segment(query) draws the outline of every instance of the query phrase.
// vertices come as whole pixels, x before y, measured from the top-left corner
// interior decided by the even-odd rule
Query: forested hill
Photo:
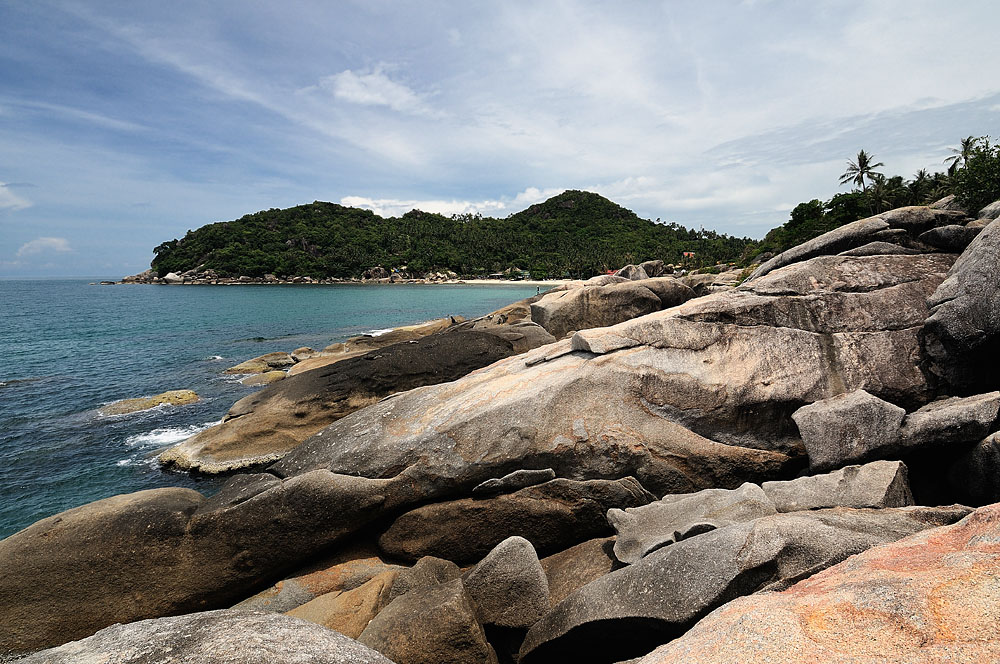
[[[389,269],[406,265],[410,274],[448,268],[463,275],[483,275],[513,268],[529,270],[533,277],[587,277],[628,264],[653,259],[680,263],[683,252],[693,252],[699,266],[738,260],[756,244],[753,240],[648,221],[595,193],[568,191],[503,219],[466,215],[444,216],[414,210],[400,217],[382,218],[369,211],[321,202],[284,209],[272,209],[247,215],[237,220],[210,224],[156,247],[152,268],[160,276],[192,270],[215,270],[219,275],[260,277],[266,274],[345,278],[359,276],[365,270],[378,265]]]

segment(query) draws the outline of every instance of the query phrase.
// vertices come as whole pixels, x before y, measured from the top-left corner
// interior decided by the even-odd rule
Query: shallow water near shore
[[[512,284],[483,285],[297,286],[90,286],[86,280],[0,281],[0,434],[0,539],[48,515],[112,495],[166,486],[185,486],[211,495],[224,480],[163,471],[154,460],[159,451],[220,420],[233,402],[254,391],[221,372],[229,366],[263,353],[309,346],[318,349],[351,336],[451,315],[478,316],[535,293],[536,285]],[[174,389],[193,389],[202,399],[196,404],[178,407],[164,406],[132,415],[105,417],[96,412],[101,405],[126,398],[147,396]]]

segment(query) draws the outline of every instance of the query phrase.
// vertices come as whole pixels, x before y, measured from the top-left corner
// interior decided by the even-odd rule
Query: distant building
[[[694,258],[696,254],[690,251],[686,251],[682,254],[684,258]]]

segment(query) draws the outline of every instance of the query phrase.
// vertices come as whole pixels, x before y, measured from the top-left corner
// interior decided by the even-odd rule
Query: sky
[[[986,1],[666,1],[302,1],[220,0],[191,2],[0,0],[0,278],[79,276],[119,278],[148,268],[154,246],[211,222],[321,199],[392,215],[412,210],[506,216],[569,188],[597,192],[647,218],[758,238],[785,221],[795,204],[849,190],[837,182],[847,163],[862,147],[885,164],[884,172],[911,177],[920,167],[936,172],[963,136],[1000,135],[1000,53],[995,34],[1000,4]]]

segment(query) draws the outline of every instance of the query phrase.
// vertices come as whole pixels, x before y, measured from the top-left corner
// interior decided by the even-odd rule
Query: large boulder
[[[989,435],[970,450],[960,456],[949,470],[947,478],[952,488],[964,499],[971,504],[986,504],[1000,501],[1000,432]]]
[[[981,231],[953,265],[946,278],[928,300],[931,312],[924,327],[923,345],[929,360],[929,368],[952,392],[959,395],[990,391],[1000,387],[1000,381],[994,368],[993,360],[1000,355],[1000,270],[998,264],[1000,253],[1000,220],[995,220]]]
[[[296,360],[288,352],[272,352],[251,359],[227,369],[223,373],[232,374],[261,374],[274,370],[286,368],[295,364]]]
[[[219,610],[110,626],[88,638],[34,654],[20,661],[24,664],[78,664],[103,662],[118,664],[168,664],[183,663],[222,664],[394,664],[389,659],[352,639],[310,622],[277,614]]]
[[[506,493],[512,493],[520,489],[550,481],[556,478],[555,472],[551,469],[521,469],[508,474],[500,478],[496,478],[485,481],[473,488],[472,495],[476,498],[484,498]]]
[[[359,638],[359,642],[386,655],[396,664],[496,664],[496,655],[486,638],[483,628],[478,619],[475,606],[466,593],[461,580],[456,579],[447,583],[416,589],[394,600],[371,621]]]
[[[748,277],[749,282],[759,278],[778,268],[818,256],[834,254],[862,246],[871,242],[880,240],[887,236],[876,237],[881,233],[888,230],[903,230],[908,237],[915,237],[921,233],[935,227],[954,224],[965,218],[964,212],[924,206],[911,206],[896,209],[877,215],[846,224],[785,251],[762,264]]]
[[[542,559],[540,563],[547,577],[550,597],[553,605],[560,602],[571,593],[590,582],[613,571],[621,566],[613,552],[615,537],[591,539]]]
[[[800,579],[877,545],[891,542],[928,528],[954,523],[972,510],[956,506],[948,508],[902,508],[875,510],[836,509],[779,514],[711,531],[656,551],[637,563],[603,576],[571,594],[529,630],[520,653],[522,664],[559,660],[610,663],[641,655],[681,633],[709,611],[734,598],[764,589],[782,590]]]
[[[548,582],[533,546],[528,540],[514,535],[499,544],[464,577],[464,585],[469,595],[476,603],[482,624],[515,629],[527,629],[550,609]]]
[[[641,266],[630,264],[621,268],[614,273],[614,276],[619,276],[629,280],[641,280],[649,278],[650,275],[646,273],[645,269]]]
[[[759,485],[747,483],[736,489],[707,489],[691,494],[669,495],[656,502],[639,507],[608,510],[607,518],[617,534],[614,550],[616,558],[623,563],[634,563],[656,550],[686,538],[735,523],[752,520],[777,513],[775,507]]]
[[[803,406],[792,415],[800,432],[810,460],[810,467],[817,471],[828,470],[850,463],[878,457],[894,450],[899,438],[899,430],[906,415],[906,410],[862,390],[856,390]]]
[[[526,539],[544,554],[561,550],[584,539],[606,534],[610,531],[605,515],[609,509],[644,505],[655,499],[634,478],[627,477],[619,480],[600,480],[578,481],[558,479],[492,498],[482,499],[469,498],[426,505],[401,515],[379,539],[379,546],[389,555],[411,560],[421,556],[431,555],[462,563],[474,562],[481,559],[503,540],[515,535]]]
[[[44,519],[0,542],[0,648],[0,652],[24,652],[82,638],[110,624],[228,606],[245,596],[246,590],[284,574],[353,533],[392,505],[392,481],[335,475],[325,470],[290,478],[234,505],[212,505],[192,489],[157,489],[105,499]]]
[[[646,287],[630,282],[598,286],[591,286],[550,293],[531,305],[531,319],[557,338],[561,338],[571,331],[611,325],[660,310],[662,305],[659,297]]]
[[[907,468],[901,461],[876,461],[860,466],[848,466],[831,473],[802,477],[794,480],[764,482],[761,488],[774,505],[778,512],[789,512],[836,507],[871,508],[904,507],[914,504],[908,481]]]
[[[357,588],[340,592],[332,592],[321,595],[310,601],[287,612],[289,616],[311,621],[355,639],[359,637],[369,623],[389,602],[389,592],[399,572],[395,570],[382,572]]]
[[[437,585],[461,578],[461,569],[453,562],[432,556],[423,556],[412,567],[404,569],[396,578],[389,594],[389,601],[417,589]]]
[[[1000,662],[1000,643],[997,626],[1000,614],[1000,506],[984,507],[954,525],[926,530],[896,542],[874,547],[803,581],[782,592],[757,594],[734,600],[711,613],[680,638],[662,646],[640,660],[640,664],[811,664],[819,662]]]
[[[479,483],[522,468],[553,468],[559,477],[582,480],[633,475],[654,494],[688,493],[707,488],[737,488],[741,483],[791,478],[805,454],[791,414],[803,405],[859,388],[894,403],[918,406],[928,401],[933,391],[920,367],[919,330],[928,313],[924,301],[942,280],[954,257],[939,254],[910,256],[822,257],[783,268],[736,290],[706,297],[607,328],[580,331],[571,338],[500,362],[451,383],[415,389],[367,407],[330,425],[269,469],[284,477],[316,468],[369,477],[401,477],[425,500],[468,492]]]
[[[307,438],[339,418],[391,394],[420,386],[453,380],[514,353],[512,342],[486,332],[461,330],[426,336],[410,342],[397,344],[334,364],[290,377],[242,399],[232,406],[221,424],[209,428],[162,453],[158,459],[168,466],[205,473],[222,473],[276,461]]]

